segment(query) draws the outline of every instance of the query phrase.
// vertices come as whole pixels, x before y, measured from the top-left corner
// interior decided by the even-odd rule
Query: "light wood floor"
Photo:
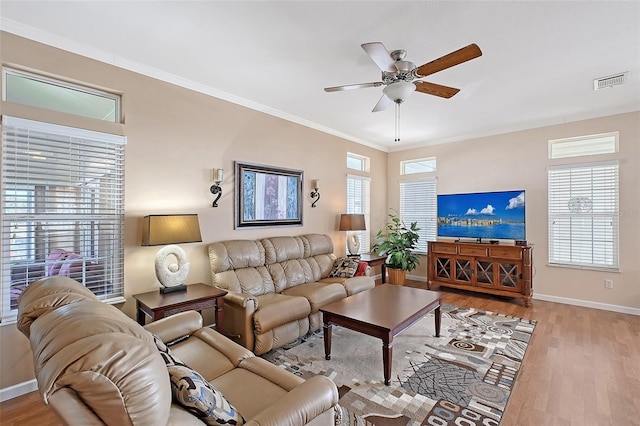
[[[621,426],[640,425],[640,316],[636,316],[534,300],[533,306],[525,308],[520,301],[453,290],[443,289],[446,294],[443,302],[463,307],[471,307],[537,320],[537,325],[521,371],[500,426],[552,426],[556,425],[603,426]],[[41,401],[37,391],[0,404],[0,422],[3,426],[18,425],[61,425]],[[424,283],[408,282],[411,287],[425,287]]]

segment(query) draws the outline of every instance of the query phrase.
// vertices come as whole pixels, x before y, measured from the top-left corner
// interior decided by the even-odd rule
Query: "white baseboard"
[[[6,388],[0,389],[0,402],[4,402],[4,401],[38,390],[36,378],[28,381],[17,384]]]
[[[629,307],[602,303],[577,299],[554,296],[539,294],[534,294],[533,299],[553,302],[598,309],[633,315],[640,315],[640,309]]]

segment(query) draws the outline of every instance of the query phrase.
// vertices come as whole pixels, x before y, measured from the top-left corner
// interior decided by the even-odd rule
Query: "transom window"
[[[369,161],[368,157],[363,156],[356,154],[351,153],[347,153],[347,168],[360,171],[367,172],[369,171]]]
[[[570,138],[553,140],[549,140],[549,159],[557,159],[593,155],[610,154],[618,152],[618,132]]]
[[[430,157],[429,158],[415,159],[411,160],[401,161],[401,174],[405,175],[423,173],[432,173],[436,171],[436,157]]]
[[[120,96],[115,94],[69,83],[22,71],[15,70],[8,68],[3,68],[3,100],[24,105],[62,112],[115,123],[120,123]]]

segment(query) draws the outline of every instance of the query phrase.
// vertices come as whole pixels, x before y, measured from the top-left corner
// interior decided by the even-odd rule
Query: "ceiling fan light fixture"
[[[402,81],[398,81],[388,85],[383,89],[383,93],[390,99],[397,103],[402,103],[415,91],[416,87],[412,82]]]

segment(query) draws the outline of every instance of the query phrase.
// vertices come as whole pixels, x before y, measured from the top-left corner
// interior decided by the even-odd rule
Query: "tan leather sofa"
[[[323,234],[306,234],[308,235],[274,237],[257,240],[232,240],[213,243],[208,246],[213,284],[228,291],[225,300],[224,332],[240,344],[259,355],[292,342],[310,332],[320,329],[322,325],[320,307],[374,287],[374,279],[369,276],[357,276],[349,278],[329,277],[336,257],[333,253],[333,244],[330,236]]]
[[[338,393],[332,381],[323,376],[316,376],[306,381],[267,362],[208,327],[202,327],[202,317],[195,311],[185,312],[148,324],[146,330],[115,307],[102,303],[88,290],[69,277],[55,276],[32,283],[19,298],[18,328],[30,339],[39,391],[45,401],[67,425],[180,425],[203,424],[200,419],[172,401],[170,381],[166,366],[155,345],[150,331],[169,344],[171,351],[216,387],[247,421],[247,425],[334,425],[339,411],[337,407]]]

